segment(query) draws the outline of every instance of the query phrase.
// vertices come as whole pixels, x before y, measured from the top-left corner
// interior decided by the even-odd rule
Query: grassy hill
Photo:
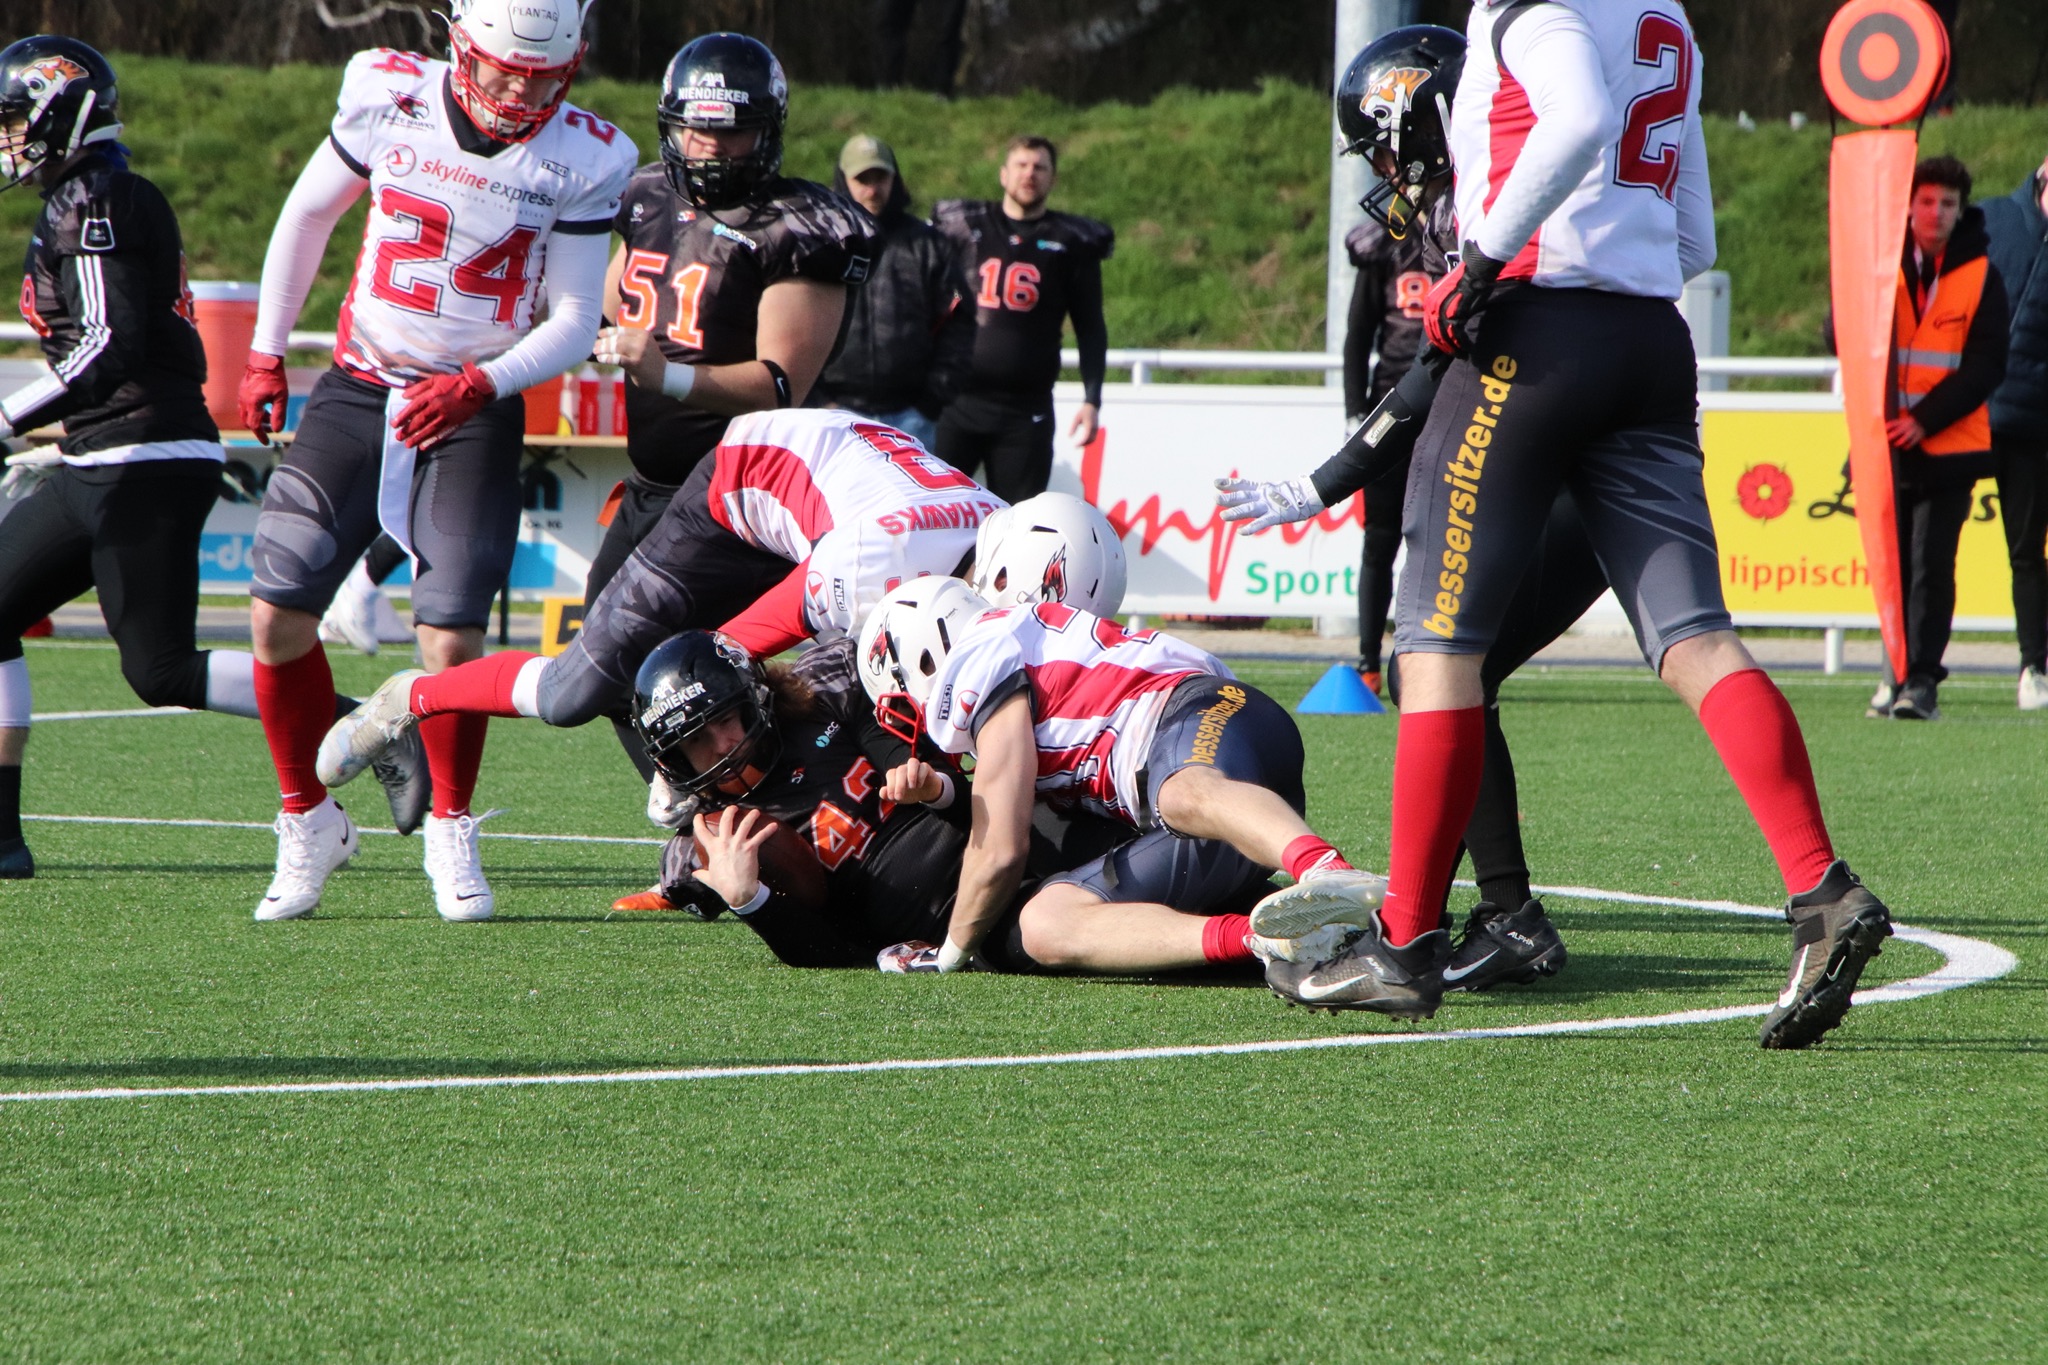
[[[994,194],[998,150],[1010,134],[1028,130],[1051,136],[1063,151],[1055,205],[1106,219],[1118,228],[1118,251],[1105,273],[1106,306],[1113,345],[1317,350],[1322,340],[1328,117],[1325,100],[1307,88],[1275,82],[1243,94],[1172,91],[1145,105],[1072,106],[1041,96],[944,101],[918,93],[807,87],[795,95],[785,167],[791,174],[827,180],[839,145],[854,131],[871,131],[895,145],[921,210],[938,197]],[[275,212],[332,114],[338,68],[282,67],[267,71],[131,57],[122,59],[123,104],[138,168],[162,185],[180,211],[193,278],[256,279]],[[1827,127],[1739,129],[1725,120],[1709,121],[1722,266],[1733,274],[1734,350],[1750,355],[1815,352],[1825,303]],[[1928,126],[1922,145],[1966,160],[1985,195],[2006,193],[2048,153],[2048,110],[1968,108]],[[577,100],[624,127],[652,158],[654,86],[595,80],[578,86]],[[310,327],[330,322],[359,239],[360,208],[337,232],[305,319]],[[20,242],[38,206],[33,194],[0,196],[0,232]]]

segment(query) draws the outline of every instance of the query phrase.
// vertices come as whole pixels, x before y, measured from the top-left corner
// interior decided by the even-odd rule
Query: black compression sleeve
[[[1343,378],[1346,415],[1362,414],[1369,410],[1371,352],[1382,322],[1384,295],[1384,281],[1375,263],[1358,268],[1349,311],[1343,350]]]
[[[1104,316],[1100,262],[1092,257],[1076,262],[1069,305],[1079,353],[1079,366],[1086,402],[1099,406],[1102,398],[1102,386],[1105,374],[1108,337]]]
[[[1433,349],[1418,361],[1331,458],[1310,475],[1311,483],[1328,508],[1397,469],[1410,458],[1449,358]]]

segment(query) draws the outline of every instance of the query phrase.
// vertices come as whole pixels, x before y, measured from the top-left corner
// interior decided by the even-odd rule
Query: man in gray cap
[[[814,387],[812,403],[855,410],[911,434],[929,448],[933,442],[940,410],[957,394],[972,359],[975,312],[963,302],[967,291],[953,248],[933,227],[909,213],[910,196],[890,146],[871,135],[859,134],[845,143],[835,174],[835,187],[855,200],[879,225],[879,245],[865,287],[850,294],[843,344]]]

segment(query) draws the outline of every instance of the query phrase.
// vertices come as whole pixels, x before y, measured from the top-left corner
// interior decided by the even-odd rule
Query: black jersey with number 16
[[[1082,374],[1099,391],[1101,350],[1107,343],[1102,318],[1100,264],[1113,253],[1114,229],[1096,220],[1051,210],[1032,220],[1009,219],[996,202],[948,200],[935,205],[933,224],[960,245],[977,309],[978,328],[968,392],[1044,400],[1060,371],[1060,343],[1064,321],[1071,313],[1083,355]]]
[[[754,203],[713,211],[695,209],[672,191],[659,164],[643,167],[628,184],[615,225],[627,252],[617,300],[609,301],[620,325],[651,330],[664,357],[686,364],[731,365],[757,358],[756,337],[760,300],[768,286],[791,277],[856,287],[865,280],[876,248],[873,220],[848,199],[814,182],[780,177]],[[641,476],[659,484],[680,484],[700,458],[716,444],[729,419],[629,384],[627,388],[628,453]]]

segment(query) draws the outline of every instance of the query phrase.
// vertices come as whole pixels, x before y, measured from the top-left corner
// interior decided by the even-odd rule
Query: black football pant
[[[1609,586],[1569,491],[1557,495],[1539,540],[1536,556],[1520,582],[1497,637],[1483,662],[1485,758],[1478,798],[1464,836],[1461,856],[1469,854],[1482,899],[1513,912],[1531,897],[1530,878],[1521,832],[1518,790],[1511,751],[1499,721],[1498,689],[1503,681],[1572,626]],[[1398,703],[1398,655],[1388,673],[1391,694]]]
[[[2002,439],[1994,435],[1997,486],[2012,575],[2012,592],[2022,667],[2048,671],[2048,557],[2044,557],[2044,543],[2048,543],[2048,443]]]
[[[1364,488],[1365,518],[1359,586],[1360,669],[1380,672],[1382,661],[1382,645],[1394,588],[1393,566],[1402,541],[1402,513],[1409,466],[1404,462],[1397,470]]]
[[[587,622],[593,604],[633,551],[655,527],[680,487],[646,481],[637,471],[629,474],[622,486],[621,499],[601,541],[587,576],[583,613]],[[611,720],[622,748],[644,782],[651,783],[656,771],[638,735],[629,722],[616,716]]]
[[[206,519],[222,488],[219,460],[180,459],[85,467],[62,466],[0,521],[0,662],[23,658],[22,631],[94,587],[108,628],[117,645],[124,679],[146,705],[204,709],[207,696],[208,654],[195,648],[195,621],[199,587],[199,542]]]
[[[1045,491],[1049,481],[1054,451],[1054,410],[1050,394],[1040,400],[999,398],[981,394],[967,394],[948,405],[940,419],[934,453],[1011,504]]]

